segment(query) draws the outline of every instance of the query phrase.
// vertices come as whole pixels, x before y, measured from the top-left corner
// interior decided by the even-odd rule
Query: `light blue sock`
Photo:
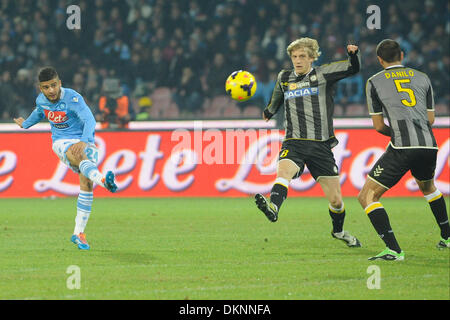
[[[97,167],[92,161],[88,160],[82,160],[80,163],[79,168],[81,173],[86,177],[95,183],[104,187],[102,180],[104,178],[102,174],[100,172]]]
[[[75,225],[74,234],[79,234],[80,232],[84,232],[86,226],[90,215],[93,199],[93,192],[80,191],[78,198],[77,205],[77,215],[75,219]]]

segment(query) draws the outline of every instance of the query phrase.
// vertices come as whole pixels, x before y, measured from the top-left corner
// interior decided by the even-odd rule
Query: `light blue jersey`
[[[50,102],[43,93],[40,93],[36,100],[36,107],[29,117],[23,122],[22,126],[26,129],[36,124],[46,117],[49,121],[51,126],[52,140],[54,142],[60,139],[79,139],[86,143],[94,143],[94,138],[96,122],[94,117],[91,111],[80,94],[74,90],[61,87],[61,95],[59,100],[55,103]]]

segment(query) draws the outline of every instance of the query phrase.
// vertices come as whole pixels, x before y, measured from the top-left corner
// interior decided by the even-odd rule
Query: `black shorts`
[[[369,177],[388,189],[392,188],[406,173],[410,170],[413,177],[420,181],[424,181],[433,180],[436,166],[437,154],[438,149],[426,149],[422,148],[406,149],[395,149],[389,144],[387,150],[375,164],[369,173]]]
[[[291,139],[293,140],[285,140],[282,145],[279,155],[279,161],[286,159],[293,161],[299,168],[299,170],[296,175],[294,175],[293,179],[300,177],[304,170],[304,166],[307,166],[313,178],[316,180],[321,177],[339,176],[338,168],[333,155],[329,141],[320,141],[298,140]]]

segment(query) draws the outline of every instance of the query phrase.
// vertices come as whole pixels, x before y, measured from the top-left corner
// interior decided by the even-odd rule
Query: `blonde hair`
[[[287,48],[287,52],[290,57],[292,53],[292,51],[302,48],[306,51],[309,56],[310,57],[315,59],[313,60],[317,60],[321,53],[319,50],[319,45],[317,41],[317,40],[311,38],[305,37],[304,38],[300,38],[295,40],[289,44]]]

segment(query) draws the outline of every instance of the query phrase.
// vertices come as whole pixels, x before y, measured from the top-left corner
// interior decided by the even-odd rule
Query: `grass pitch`
[[[228,300],[375,299],[450,299],[449,286],[450,250],[439,250],[435,248],[439,238],[439,230],[424,198],[387,198],[382,200],[398,240],[406,255],[405,262],[368,261],[367,258],[380,252],[385,247],[354,197],[345,199],[347,212],[345,228],[358,237],[363,248],[347,248],[344,243],[330,237],[331,223],[327,208],[327,200],[319,198],[288,198],[282,208],[278,222],[270,223],[256,207],[252,198],[99,199],[94,198],[93,210],[86,231],[91,251],[80,251],[70,240],[74,225],[76,198],[54,199],[0,199],[0,299],[101,299]],[[70,289],[69,280],[72,275],[70,265],[79,268],[80,289]],[[379,288],[369,289],[368,282],[373,284],[374,268],[379,271]]]

